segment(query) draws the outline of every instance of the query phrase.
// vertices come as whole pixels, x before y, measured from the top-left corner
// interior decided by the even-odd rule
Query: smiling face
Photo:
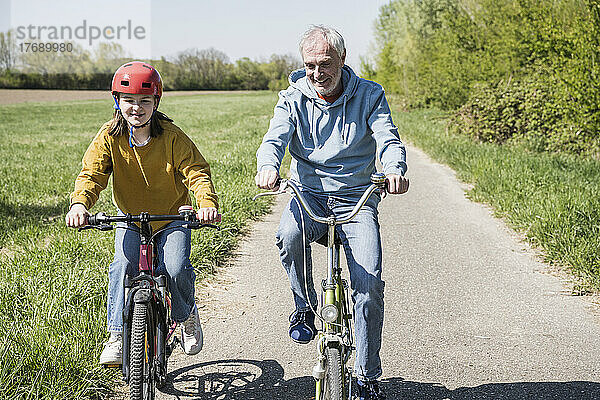
[[[130,126],[139,126],[145,124],[151,117],[155,108],[155,98],[153,95],[131,94],[122,93],[119,97],[119,106],[123,116]]]
[[[323,96],[329,96],[334,95],[342,90],[341,71],[345,61],[345,53],[340,57],[333,47],[331,47],[323,35],[319,34],[314,34],[305,44],[302,53],[303,60],[307,77],[310,83],[313,85],[317,92]]]

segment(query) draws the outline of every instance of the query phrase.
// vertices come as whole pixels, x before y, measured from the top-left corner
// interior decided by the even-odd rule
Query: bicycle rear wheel
[[[155,382],[152,370],[155,352],[154,350],[155,336],[151,305],[142,303],[135,303],[134,307],[131,331],[130,364],[130,376],[129,380],[130,396],[130,400],[150,400],[154,399],[155,389]]]
[[[344,395],[346,391],[344,381],[344,368],[342,360],[343,359],[341,350],[339,346],[326,346],[325,353],[327,366],[326,367],[326,375],[323,381],[324,385],[322,399],[327,400],[341,400],[345,399]]]

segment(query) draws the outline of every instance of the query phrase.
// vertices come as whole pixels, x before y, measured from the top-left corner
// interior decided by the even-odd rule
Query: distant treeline
[[[88,89],[109,90],[114,70],[132,58],[123,57],[123,49],[117,44],[100,44],[93,55],[74,44],[71,51],[28,52],[22,53],[17,49],[12,32],[0,33],[0,88],[57,89]],[[291,71],[303,66],[299,59],[290,55],[272,55],[268,60],[256,61],[244,57],[232,63],[224,53],[215,49],[192,50],[180,53],[172,59],[146,60],[158,69],[163,79],[165,90],[278,90],[288,87],[288,76]]]
[[[377,22],[377,42],[379,47],[375,65],[363,62],[363,74],[382,83],[388,91],[398,93],[407,108],[432,106],[454,111],[452,128],[483,141],[518,144],[537,151],[559,151],[598,157],[600,152],[600,6],[597,0],[395,0],[381,8]]]

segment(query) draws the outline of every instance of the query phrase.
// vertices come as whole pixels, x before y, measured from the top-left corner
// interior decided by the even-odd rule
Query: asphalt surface
[[[384,337],[382,356],[384,373],[383,384],[389,399],[600,399],[600,326],[590,298],[570,295],[567,284],[542,263],[528,247],[484,206],[467,200],[462,186],[449,168],[435,163],[418,150],[408,147],[410,192],[401,196],[388,196],[379,207],[384,249],[384,279],[386,283]],[[306,400],[314,398],[313,379],[310,375],[317,351],[313,344],[303,346],[292,343],[287,336],[288,316],[293,307],[286,276],[280,264],[274,236],[282,209],[290,196],[279,197],[272,213],[256,224],[239,248],[234,262],[197,290],[205,337],[205,348],[198,356],[188,357],[177,349],[169,362],[169,383],[157,399],[283,399]],[[325,248],[314,248],[316,281],[320,282]]]

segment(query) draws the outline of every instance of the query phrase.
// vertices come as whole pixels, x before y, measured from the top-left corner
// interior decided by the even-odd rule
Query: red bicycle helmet
[[[125,64],[118,68],[113,77],[111,89],[113,96],[117,93],[139,94],[154,95],[159,97],[159,101],[162,94],[162,82],[159,72],[152,66],[144,62],[137,61],[133,61]]]

